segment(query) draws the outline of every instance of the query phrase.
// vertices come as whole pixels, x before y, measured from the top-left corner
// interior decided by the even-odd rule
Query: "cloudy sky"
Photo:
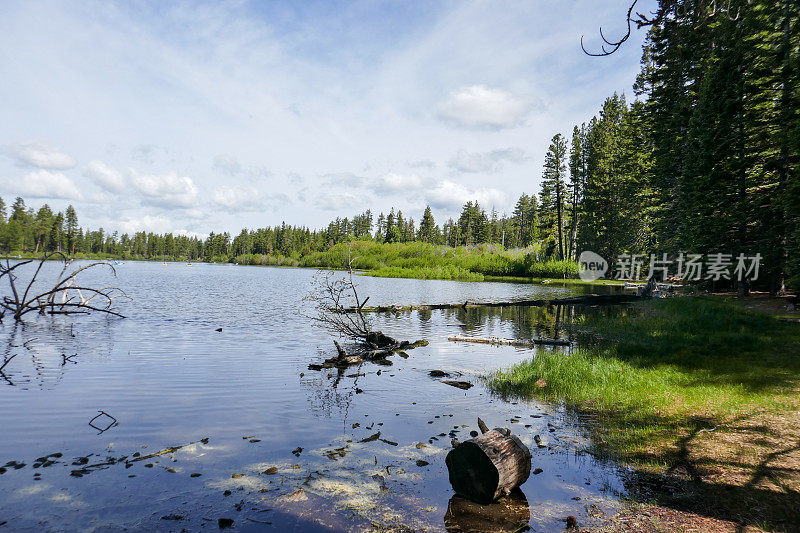
[[[476,199],[485,207],[508,212],[521,192],[537,192],[545,151],[554,132],[570,134],[573,125],[589,119],[612,91],[630,93],[639,65],[642,32],[636,32],[618,54],[603,58],[587,57],[579,48],[582,33],[588,48],[599,46],[599,25],[608,37],[622,35],[628,0],[417,1],[153,2],[59,2],[20,0],[0,3],[0,193],[8,204],[20,195],[34,208],[46,202],[59,209],[74,203],[82,226],[130,232],[140,230],[197,234],[285,223],[320,227],[336,216],[348,216],[370,207],[376,212],[395,206],[417,219],[427,203],[438,220],[457,213],[464,201]],[[655,0],[645,0],[639,9],[654,9]]]

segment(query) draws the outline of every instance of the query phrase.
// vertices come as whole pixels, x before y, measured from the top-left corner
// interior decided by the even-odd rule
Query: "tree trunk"
[[[487,504],[507,495],[514,489],[523,484],[529,477],[531,468],[531,453],[523,443],[507,429],[496,428],[460,444],[448,453],[446,459],[451,485],[457,494],[478,503]]]

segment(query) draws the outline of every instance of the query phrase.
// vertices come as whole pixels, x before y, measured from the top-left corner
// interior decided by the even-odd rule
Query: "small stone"
[[[432,377],[449,377],[450,374],[441,370],[431,370],[428,374]]]
[[[223,493],[224,496],[228,496],[232,494],[231,490],[225,490]]]
[[[184,519],[184,516],[175,514],[169,514],[171,515],[166,515],[161,517],[162,520],[174,520],[178,521]]]
[[[441,382],[449,385],[463,390],[467,390],[473,386],[473,384],[469,382],[465,381],[453,380],[442,380]]]
[[[538,434],[534,436],[534,440],[536,443],[538,447],[543,448],[548,446],[549,442],[549,441],[546,435],[542,436]]]
[[[171,467],[168,467],[164,469],[167,470],[165,471],[172,473],[177,473],[177,470]]]
[[[191,472],[190,477],[194,478],[199,477],[203,474],[200,473],[192,473]]]
[[[430,463],[424,460],[420,460],[422,459],[416,461],[416,465],[419,467],[423,467],[429,465]]]
[[[244,477],[244,474],[240,473],[235,473],[231,475],[232,480],[233,479],[236,479]]]
[[[259,439],[250,439],[249,441],[250,443],[254,443],[261,442],[261,440]]]
[[[574,516],[570,515],[565,520],[567,529],[573,529],[577,528],[578,522],[577,524],[577,520]]]
[[[532,471],[532,474],[537,475],[543,472],[544,471],[540,468],[537,468]]]
[[[276,466],[272,466],[262,472],[262,474],[271,475],[273,475],[277,473],[278,471],[278,467]]]
[[[302,447],[298,447],[291,452],[291,453],[299,457],[300,454],[302,453],[303,449]]]
[[[478,436],[478,432],[476,430],[472,430],[471,432],[470,430],[470,436],[474,438]]]
[[[427,444],[423,442],[420,442],[416,444],[416,448],[419,449],[420,449],[424,448],[428,446]]]
[[[219,529],[224,529],[232,527],[234,523],[234,520],[229,518],[219,518],[218,521],[218,525]]]
[[[146,468],[153,468],[154,464],[152,463],[148,463],[144,465]]]
[[[219,327],[221,328],[217,328],[215,331],[219,332],[223,331],[223,328]]]

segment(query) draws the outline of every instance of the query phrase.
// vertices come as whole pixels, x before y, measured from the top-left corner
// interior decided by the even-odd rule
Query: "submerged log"
[[[531,469],[531,454],[528,448],[514,435],[508,429],[496,428],[462,443],[448,453],[446,460],[451,485],[458,495],[481,504],[487,504],[509,494],[528,479]],[[481,429],[485,430],[485,423]]]
[[[415,305],[395,305],[368,307],[350,307],[338,309],[331,309],[331,311],[345,313],[368,312],[393,312],[417,310],[462,309],[481,307],[541,306],[554,305],[611,305],[641,300],[642,296],[631,294],[612,294],[604,295],[591,294],[587,295],[557,299],[542,299],[494,302],[468,302],[445,304]]]
[[[571,342],[567,340],[553,339],[507,339],[496,337],[483,338],[477,337],[454,336],[448,336],[448,341],[459,342],[463,342],[480,343],[496,345],[507,345],[529,347],[531,346],[542,345],[570,346]]]

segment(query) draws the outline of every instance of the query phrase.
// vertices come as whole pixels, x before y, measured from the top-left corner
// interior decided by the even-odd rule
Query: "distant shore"
[[[578,279],[578,265],[576,261],[545,259],[528,250],[506,250],[499,246],[485,245],[455,248],[418,242],[389,244],[366,241],[354,241],[349,248],[345,243],[337,244],[322,252],[314,252],[294,257],[279,255],[245,254],[216,261],[163,256],[144,257],[78,253],[69,258],[80,260],[171,262],[202,263],[227,263],[239,265],[320,268],[346,270],[350,253],[353,270],[362,275],[381,277],[470,281],[481,281],[581,285],[619,285],[624,282],[616,280],[600,280],[589,282]],[[12,259],[38,259],[42,254],[11,252],[1,257]]]

